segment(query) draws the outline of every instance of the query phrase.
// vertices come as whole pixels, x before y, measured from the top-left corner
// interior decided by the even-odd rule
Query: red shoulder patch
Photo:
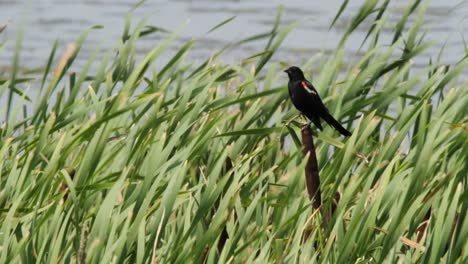
[[[306,91],[312,94],[316,94],[316,93],[313,89],[309,87],[305,81],[302,81],[301,84]]]

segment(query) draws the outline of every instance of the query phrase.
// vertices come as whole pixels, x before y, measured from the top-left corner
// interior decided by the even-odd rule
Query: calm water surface
[[[133,23],[146,16],[149,24],[171,30],[175,30],[187,22],[187,25],[170,49],[173,52],[190,38],[197,40],[197,45],[190,54],[191,59],[202,60],[227,44],[271,29],[279,4],[284,5],[284,15],[281,24],[286,25],[300,19],[304,20],[287,38],[273,60],[297,64],[309,58],[321,50],[333,51],[351,18],[357,11],[363,0],[353,0],[335,27],[329,31],[329,26],[342,1],[337,0],[317,1],[299,0],[277,1],[265,0],[255,1],[203,0],[199,1],[181,0],[170,1],[160,0],[148,0],[133,12]],[[127,14],[137,0],[31,0],[0,0],[0,25],[6,24],[6,28],[0,35],[0,42],[6,42],[4,49],[0,51],[0,69],[7,69],[11,67],[16,36],[22,19],[25,21],[25,31],[21,54],[21,67],[30,68],[44,66],[54,41],[59,40],[59,54],[85,30],[95,25],[103,25],[103,29],[91,31],[75,67],[80,67],[97,47],[106,50],[115,47],[121,35]],[[433,1],[428,6],[424,28],[430,31],[428,38],[439,42],[416,61],[417,66],[427,64],[430,56],[435,58],[443,42],[447,40],[447,47],[443,57],[443,63],[455,63],[464,55],[462,34],[468,38],[468,1]],[[227,62],[237,62],[263,49],[266,40],[246,44],[223,55],[223,60]],[[351,62],[360,56],[358,49],[367,31],[365,27],[354,33],[346,47],[348,51],[346,59]],[[138,54],[143,54],[165,37],[161,32],[142,39],[138,47]],[[397,0],[391,2],[389,17],[389,21],[397,21],[408,1]],[[217,31],[207,34],[208,30],[220,22],[232,16],[237,16],[234,20]],[[165,62],[171,56],[171,52],[166,52],[160,60]],[[390,40],[393,36],[390,31],[384,33],[382,38]]]

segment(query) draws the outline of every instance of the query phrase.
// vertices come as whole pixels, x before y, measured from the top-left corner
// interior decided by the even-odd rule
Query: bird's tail
[[[340,133],[344,136],[351,136],[351,132],[347,130],[335,119],[334,118],[331,114],[327,113],[323,118],[328,124],[332,126]]]

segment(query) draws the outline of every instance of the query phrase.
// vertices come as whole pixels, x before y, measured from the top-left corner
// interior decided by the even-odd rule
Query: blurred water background
[[[185,28],[171,47],[173,53],[189,39],[194,38],[197,44],[190,54],[190,59],[204,60],[225,45],[253,35],[271,30],[279,4],[285,6],[281,24],[286,25],[298,20],[303,20],[288,37],[272,61],[284,61],[290,64],[299,64],[319,52],[334,51],[350,20],[364,0],[352,0],[333,29],[328,29],[342,2],[338,0],[319,1],[299,0],[276,1],[266,0],[255,1],[217,0],[171,0],[149,0],[133,11],[132,20],[135,25],[142,18],[147,17],[148,24],[170,30],[175,30],[187,22]],[[68,43],[75,41],[81,32],[95,25],[103,25],[102,29],[91,31],[74,67],[82,66],[90,54],[98,48],[105,50],[115,47],[122,34],[126,16],[137,1],[133,0],[39,0],[35,1],[23,0],[0,0],[0,25],[6,25],[5,29],[0,35],[0,43],[5,41],[5,47],[0,53],[0,70],[7,71],[12,64],[16,38],[23,19],[25,28],[21,51],[21,68],[26,69],[34,69],[45,65],[54,41],[59,40],[58,54],[64,52]],[[431,57],[436,58],[442,45],[446,42],[446,48],[442,57],[442,63],[452,64],[461,59],[464,53],[463,35],[468,34],[468,1],[451,0],[443,1],[432,0],[429,4],[425,17],[424,30],[428,30],[427,40],[433,40],[437,42],[415,62],[416,67],[426,65]],[[266,39],[255,42],[251,42],[231,50],[222,56],[223,61],[235,63],[264,49]],[[347,51],[346,62],[351,63],[361,56],[359,48],[369,28],[361,27],[357,33],[353,33],[346,46]],[[147,36],[139,43],[138,54],[142,55],[167,36],[162,32]],[[396,23],[405,7],[411,1],[393,0],[390,5],[389,21]],[[234,16],[234,20],[215,31],[207,34],[208,30],[220,22]],[[160,59],[160,63],[167,61],[173,54],[165,52]],[[394,34],[389,30],[386,35],[380,36],[390,42]]]

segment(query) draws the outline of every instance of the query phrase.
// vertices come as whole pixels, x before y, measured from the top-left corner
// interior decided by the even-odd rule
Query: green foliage
[[[314,82],[333,115],[340,118],[354,134],[348,139],[340,138],[330,127],[318,133],[316,143],[320,169],[323,206],[329,209],[337,191],[341,196],[327,226],[323,225],[322,215],[312,211],[305,189],[304,167],[297,127],[291,121],[296,113],[288,99],[281,65],[268,62],[294,25],[280,27],[281,8],[272,31],[239,42],[268,39],[265,51],[249,57],[239,65],[224,65],[219,53],[198,66],[184,58],[198,43],[190,39],[165,66],[157,60],[178,33],[171,33],[138,63],[135,59],[135,46],[140,37],[165,30],[140,22],[132,29],[129,17],[114,57],[107,53],[95,72],[90,72],[90,65],[97,62],[94,54],[84,67],[75,73],[69,71],[88,33],[83,33],[72,48],[56,63],[56,42],[39,81],[40,96],[32,99],[34,109],[19,115],[27,98],[22,91],[24,83],[32,80],[18,69],[21,38],[20,32],[11,77],[0,80],[0,93],[8,92],[8,104],[0,110],[9,117],[0,129],[0,262],[89,263],[181,263],[205,261],[211,263],[319,262],[342,263],[393,262],[462,263],[466,260],[468,228],[467,155],[467,81],[460,78],[468,63],[466,59],[448,67],[433,62],[420,71],[412,68],[412,60],[429,46],[420,30],[424,9],[417,0],[410,4],[397,25],[388,25],[385,14],[388,2],[366,1],[349,26],[335,54],[325,57]],[[342,61],[346,39],[368,17],[375,15],[375,20],[366,37],[371,43],[360,61],[345,70]],[[396,30],[393,43],[381,43],[378,37],[382,28],[391,26]],[[211,32],[232,21],[232,17],[213,27]],[[407,24],[408,16],[417,16],[413,24]],[[338,19],[346,6],[345,1],[334,22]]]

